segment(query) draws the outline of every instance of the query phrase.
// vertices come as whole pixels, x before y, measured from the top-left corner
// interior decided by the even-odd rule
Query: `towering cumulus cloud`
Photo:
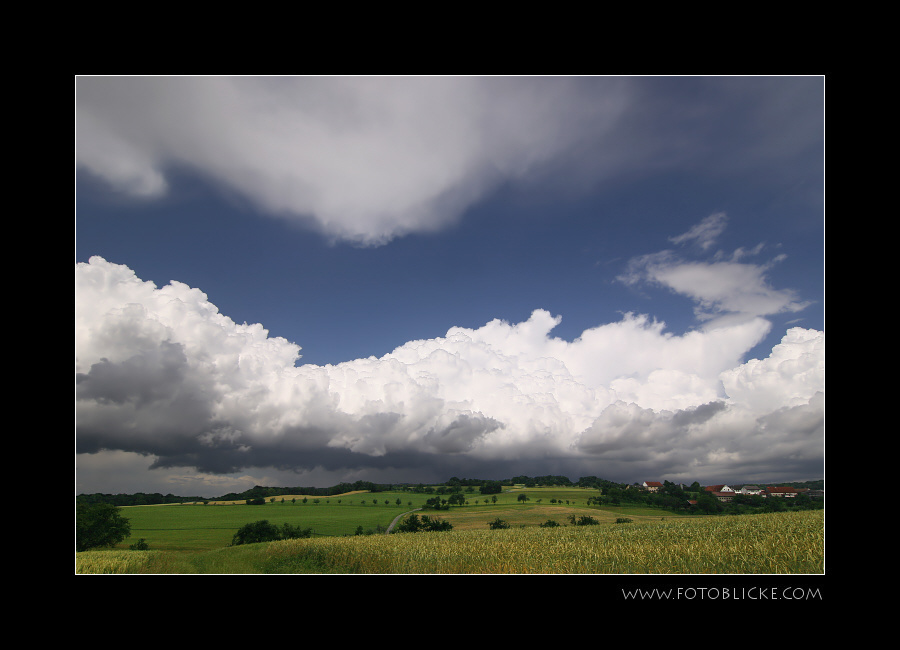
[[[408,342],[387,355],[322,366],[300,364],[300,346],[269,335],[262,325],[237,324],[217,309],[200,290],[177,282],[161,287],[141,280],[128,268],[95,257],[76,265],[76,357],[77,451],[81,454],[120,451],[152,457],[157,467],[186,467],[215,475],[254,466],[291,470],[416,469],[420,476],[432,469],[437,480],[464,458],[471,476],[481,468],[495,476],[516,475],[521,467],[549,467],[631,480],[636,476],[700,479],[735,474],[764,477],[769,470],[799,475],[820,473],[824,440],[824,332],[791,328],[768,358],[742,362],[744,355],[768,332],[769,322],[759,317],[737,318],[679,336],[667,333],[663,324],[636,313],[588,330],[574,341],[561,340],[551,334],[561,318],[537,308],[525,323],[489,322],[477,329],[450,328],[444,337]]]

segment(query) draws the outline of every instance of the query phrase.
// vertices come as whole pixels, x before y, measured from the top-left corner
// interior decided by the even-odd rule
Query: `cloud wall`
[[[449,462],[508,469],[511,477],[522,463],[560,462],[596,475],[631,481],[642,477],[697,480],[738,475],[750,479],[760,473],[820,476],[824,447],[824,332],[791,328],[767,358],[742,362],[743,355],[764,337],[771,325],[757,316],[675,336],[645,315],[627,314],[620,321],[597,326],[570,342],[552,336],[560,317],[537,308],[524,323],[492,321],[477,329],[451,327],[445,337],[408,342],[389,354],[327,366],[302,365],[299,345],[268,334],[261,324],[237,324],[217,310],[200,290],[175,282],[161,288],[140,279],[129,268],[95,257],[76,265],[76,394],[77,452],[85,454],[116,450],[149,456],[160,467],[188,467],[215,475],[256,466],[301,471],[317,467],[348,471],[390,467],[443,468]]]

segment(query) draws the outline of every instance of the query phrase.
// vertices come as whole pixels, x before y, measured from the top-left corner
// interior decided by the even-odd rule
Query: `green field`
[[[820,510],[750,515],[644,519],[630,523],[556,527],[520,526],[502,530],[475,529],[441,532],[300,539],[191,552],[158,550],[142,551],[118,550],[89,551],[75,554],[77,573],[261,574],[336,573],[379,574],[766,574],[801,575],[824,573],[824,513]]]
[[[359,493],[304,499],[302,495],[278,497],[264,505],[228,504],[186,504],[122,507],[120,512],[131,522],[131,536],[115,548],[76,553],[76,573],[611,573],[822,573],[824,569],[824,511],[814,511],[732,516],[688,516],[644,506],[589,506],[586,501],[598,491],[578,488],[514,488],[497,495],[468,494],[466,505],[419,513],[449,521],[454,529],[448,532],[379,534],[398,516],[420,507],[433,495],[404,492]],[[233,535],[242,525],[264,519],[278,525],[285,523],[314,531],[312,538],[230,547]],[[591,516],[598,525],[573,526],[570,517]],[[491,530],[488,524],[499,518],[511,525],[507,530]],[[134,551],[127,548],[141,538],[149,545],[150,551]],[[549,519],[561,526],[541,528]],[[529,500],[518,501],[523,492]]]
[[[314,536],[353,536],[361,525],[364,532],[388,527],[396,516],[421,507],[434,495],[398,492],[360,493],[328,497],[310,497],[303,501],[303,495],[278,497],[262,506],[249,506],[242,503],[231,503],[226,505],[180,504],[122,507],[121,514],[131,521],[131,536],[117,547],[123,550],[143,537],[151,548],[159,550],[202,551],[217,549],[229,545],[235,532],[245,524],[264,519],[279,525],[283,523],[312,529]],[[483,527],[498,516],[514,525],[537,525],[554,516],[562,525],[569,513],[590,511],[593,516],[613,520],[624,513],[656,517],[672,514],[650,509],[606,508],[602,511],[586,505],[588,497],[598,495],[598,490],[575,489],[531,488],[508,491],[497,495],[497,503],[478,493],[467,495],[468,505],[452,507],[448,510],[430,513],[452,523],[454,528],[465,529]],[[530,497],[526,503],[518,502],[518,495],[524,492]],[[553,499],[565,501],[560,505],[550,505]]]
[[[142,537],[153,549],[168,550],[212,550],[229,545],[235,532],[245,524],[264,519],[279,525],[285,523],[312,529],[315,536],[334,536],[353,535],[360,525],[365,530],[382,526],[386,528],[397,515],[422,505],[426,499],[414,499],[410,508],[408,494],[386,494],[374,497],[378,504],[372,504],[373,497],[368,495],[327,499],[323,498],[316,504],[311,498],[307,503],[276,500],[263,506],[235,505],[212,505],[192,504],[124,507],[120,513],[131,521],[131,536],[118,546],[124,549]],[[406,497],[401,506],[395,504],[397,496]],[[384,503],[390,497],[390,506]]]

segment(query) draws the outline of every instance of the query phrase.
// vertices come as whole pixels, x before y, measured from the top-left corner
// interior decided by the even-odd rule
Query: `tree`
[[[311,537],[312,529],[305,529],[285,523],[280,527],[265,520],[260,520],[255,522],[246,524],[235,533],[232,540],[232,546],[255,543],[276,541],[284,539],[305,538]]]
[[[519,501],[524,503],[525,501],[529,500],[529,498],[526,494],[522,493],[520,493],[517,498],[518,500]]]
[[[280,531],[277,525],[271,523],[267,520],[260,520],[255,522],[246,524],[239,529],[233,536],[232,541],[232,546],[273,541],[280,539]]]
[[[488,524],[491,530],[506,529],[510,528],[510,524],[498,517],[496,519]]]
[[[428,499],[425,504],[425,508],[428,508],[438,510],[449,510],[449,504],[447,500],[442,498],[438,496]]]
[[[412,514],[406,519],[399,523],[395,529],[399,532],[421,532],[444,531],[452,529],[452,525],[448,522],[437,517],[430,517],[424,514],[420,519],[417,514]]]
[[[501,493],[502,487],[499,481],[486,481],[479,489],[481,494],[487,495],[488,494],[492,494]]]
[[[99,503],[91,505],[79,504],[76,508],[76,551],[84,551],[94,548],[111,547],[121,542],[130,535],[131,525],[128,519],[122,516],[118,507],[108,503]]]

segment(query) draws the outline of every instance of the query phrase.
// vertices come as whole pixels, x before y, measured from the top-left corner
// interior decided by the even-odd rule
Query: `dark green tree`
[[[423,515],[420,520],[419,515],[413,514],[399,523],[396,528],[397,532],[421,532],[444,531],[452,529],[452,525],[448,522],[437,517],[431,517],[427,515]]]
[[[439,510],[445,510],[449,509],[449,504],[446,499],[442,499],[440,496],[427,499],[424,507]]]
[[[712,514],[720,512],[723,508],[722,503],[711,493],[707,491],[701,491],[696,500],[696,508],[707,514]]]
[[[280,531],[278,526],[269,522],[268,520],[260,520],[255,522],[249,523],[243,526],[233,535],[232,546],[273,541],[280,539]]]
[[[276,541],[284,539],[309,538],[312,534],[312,528],[303,528],[286,523],[280,527],[266,520],[260,520],[255,522],[246,524],[235,533],[232,540],[232,546],[255,543]]]
[[[76,507],[76,551],[84,551],[95,548],[111,547],[121,542],[130,535],[131,527],[129,520],[120,514],[120,508],[107,503],[98,503],[89,505],[80,503]]]
[[[486,481],[479,489],[481,494],[492,494],[501,493],[502,487],[499,481]]]

